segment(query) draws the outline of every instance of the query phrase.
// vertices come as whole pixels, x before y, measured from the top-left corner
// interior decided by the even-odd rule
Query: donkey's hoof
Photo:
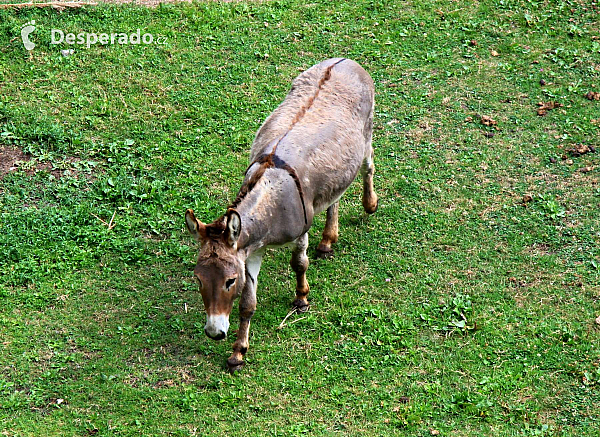
[[[298,313],[304,313],[308,311],[310,307],[310,306],[306,300],[295,299],[292,305],[294,309],[295,308]]]
[[[244,361],[233,357],[230,357],[227,361],[228,371],[232,374],[240,370],[244,367],[245,363]]]
[[[370,215],[375,213],[377,211],[378,207],[378,199],[377,199],[374,204],[363,204],[365,212]]]
[[[333,248],[332,250],[330,246],[327,246],[323,244],[319,244],[319,245],[316,250],[316,257],[319,259],[324,259],[332,257],[334,253]]]

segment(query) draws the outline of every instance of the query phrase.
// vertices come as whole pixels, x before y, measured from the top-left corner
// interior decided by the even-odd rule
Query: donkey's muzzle
[[[216,341],[222,340],[226,338],[226,333],[221,331],[216,335],[211,335],[208,330],[205,329],[205,334],[210,338]]]
[[[222,340],[226,338],[229,327],[228,315],[207,315],[207,322],[204,329],[205,332],[208,337],[214,340]]]

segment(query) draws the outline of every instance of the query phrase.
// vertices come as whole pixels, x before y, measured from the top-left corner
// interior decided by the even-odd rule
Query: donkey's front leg
[[[227,361],[229,371],[233,373],[241,369],[244,365],[244,357],[247,352],[249,345],[249,334],[250,322],[256,308],[256,296],[257,278],[262,258],[262,255],[253,255],[246,260],[246,282],[240,298],[239,308],[240,322],[236,340],[233,345],[233,352]]]
[[[296,274],[296,279],[297,283],[296,288],[296,297],[292,305],[300,312],[306,312],[309,307],[307,296],[309,292],[309,286],[306,277],[306,271],[309,265],[309,259],[306,253],[308,245],[308,233],[303,233],[295,242],[295,247],[292,253],[292,257],[290,263],[292,268]]]
[[[244,357],[247,352],[249,345],[249,332],[250,322],[256,307],[256,301],[255,292],[246,294],[250,297],[245,300],[243,295],[240,304],[240,324],[237,333],[237,338],[233,345],[233,352],[227,361],[227,365],[230,372],[233,373],[241,369],[244,365]],[[254,296],[249,296],[251,294]]]

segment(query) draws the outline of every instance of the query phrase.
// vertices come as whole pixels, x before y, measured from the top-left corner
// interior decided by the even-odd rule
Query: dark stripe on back
[[[276,168],[286,170],[295,183],[300,196],[303,209],[305,224],[307,224],[307,217],[302,186],[295,170],[282,159],[276,155],[276,150],[279,144],[302,118],[311,107],[319,94],[325,83],[331,76],[331,70],[338,64],[347,59],[343,58],[328,67],[319,81],[316,92],[298,112],[292,121],[290,126],[284,135],[279,138],[273,148],[270,154],[266,155],[262,155],[251,163],[246,170],[246,174],[254,164],[258,163],[260,166],[247,182],[241,188],[236,198],[229,208],[236,208],[250,191],[254,188],[265,172],[269,168]]]

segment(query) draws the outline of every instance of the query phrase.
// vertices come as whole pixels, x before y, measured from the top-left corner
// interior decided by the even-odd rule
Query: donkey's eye
[[[231,286],[235,283],[236,279],[237,278],[230,278],[232,279],[228,279],[225,284],[226,289],[230,289]]]

